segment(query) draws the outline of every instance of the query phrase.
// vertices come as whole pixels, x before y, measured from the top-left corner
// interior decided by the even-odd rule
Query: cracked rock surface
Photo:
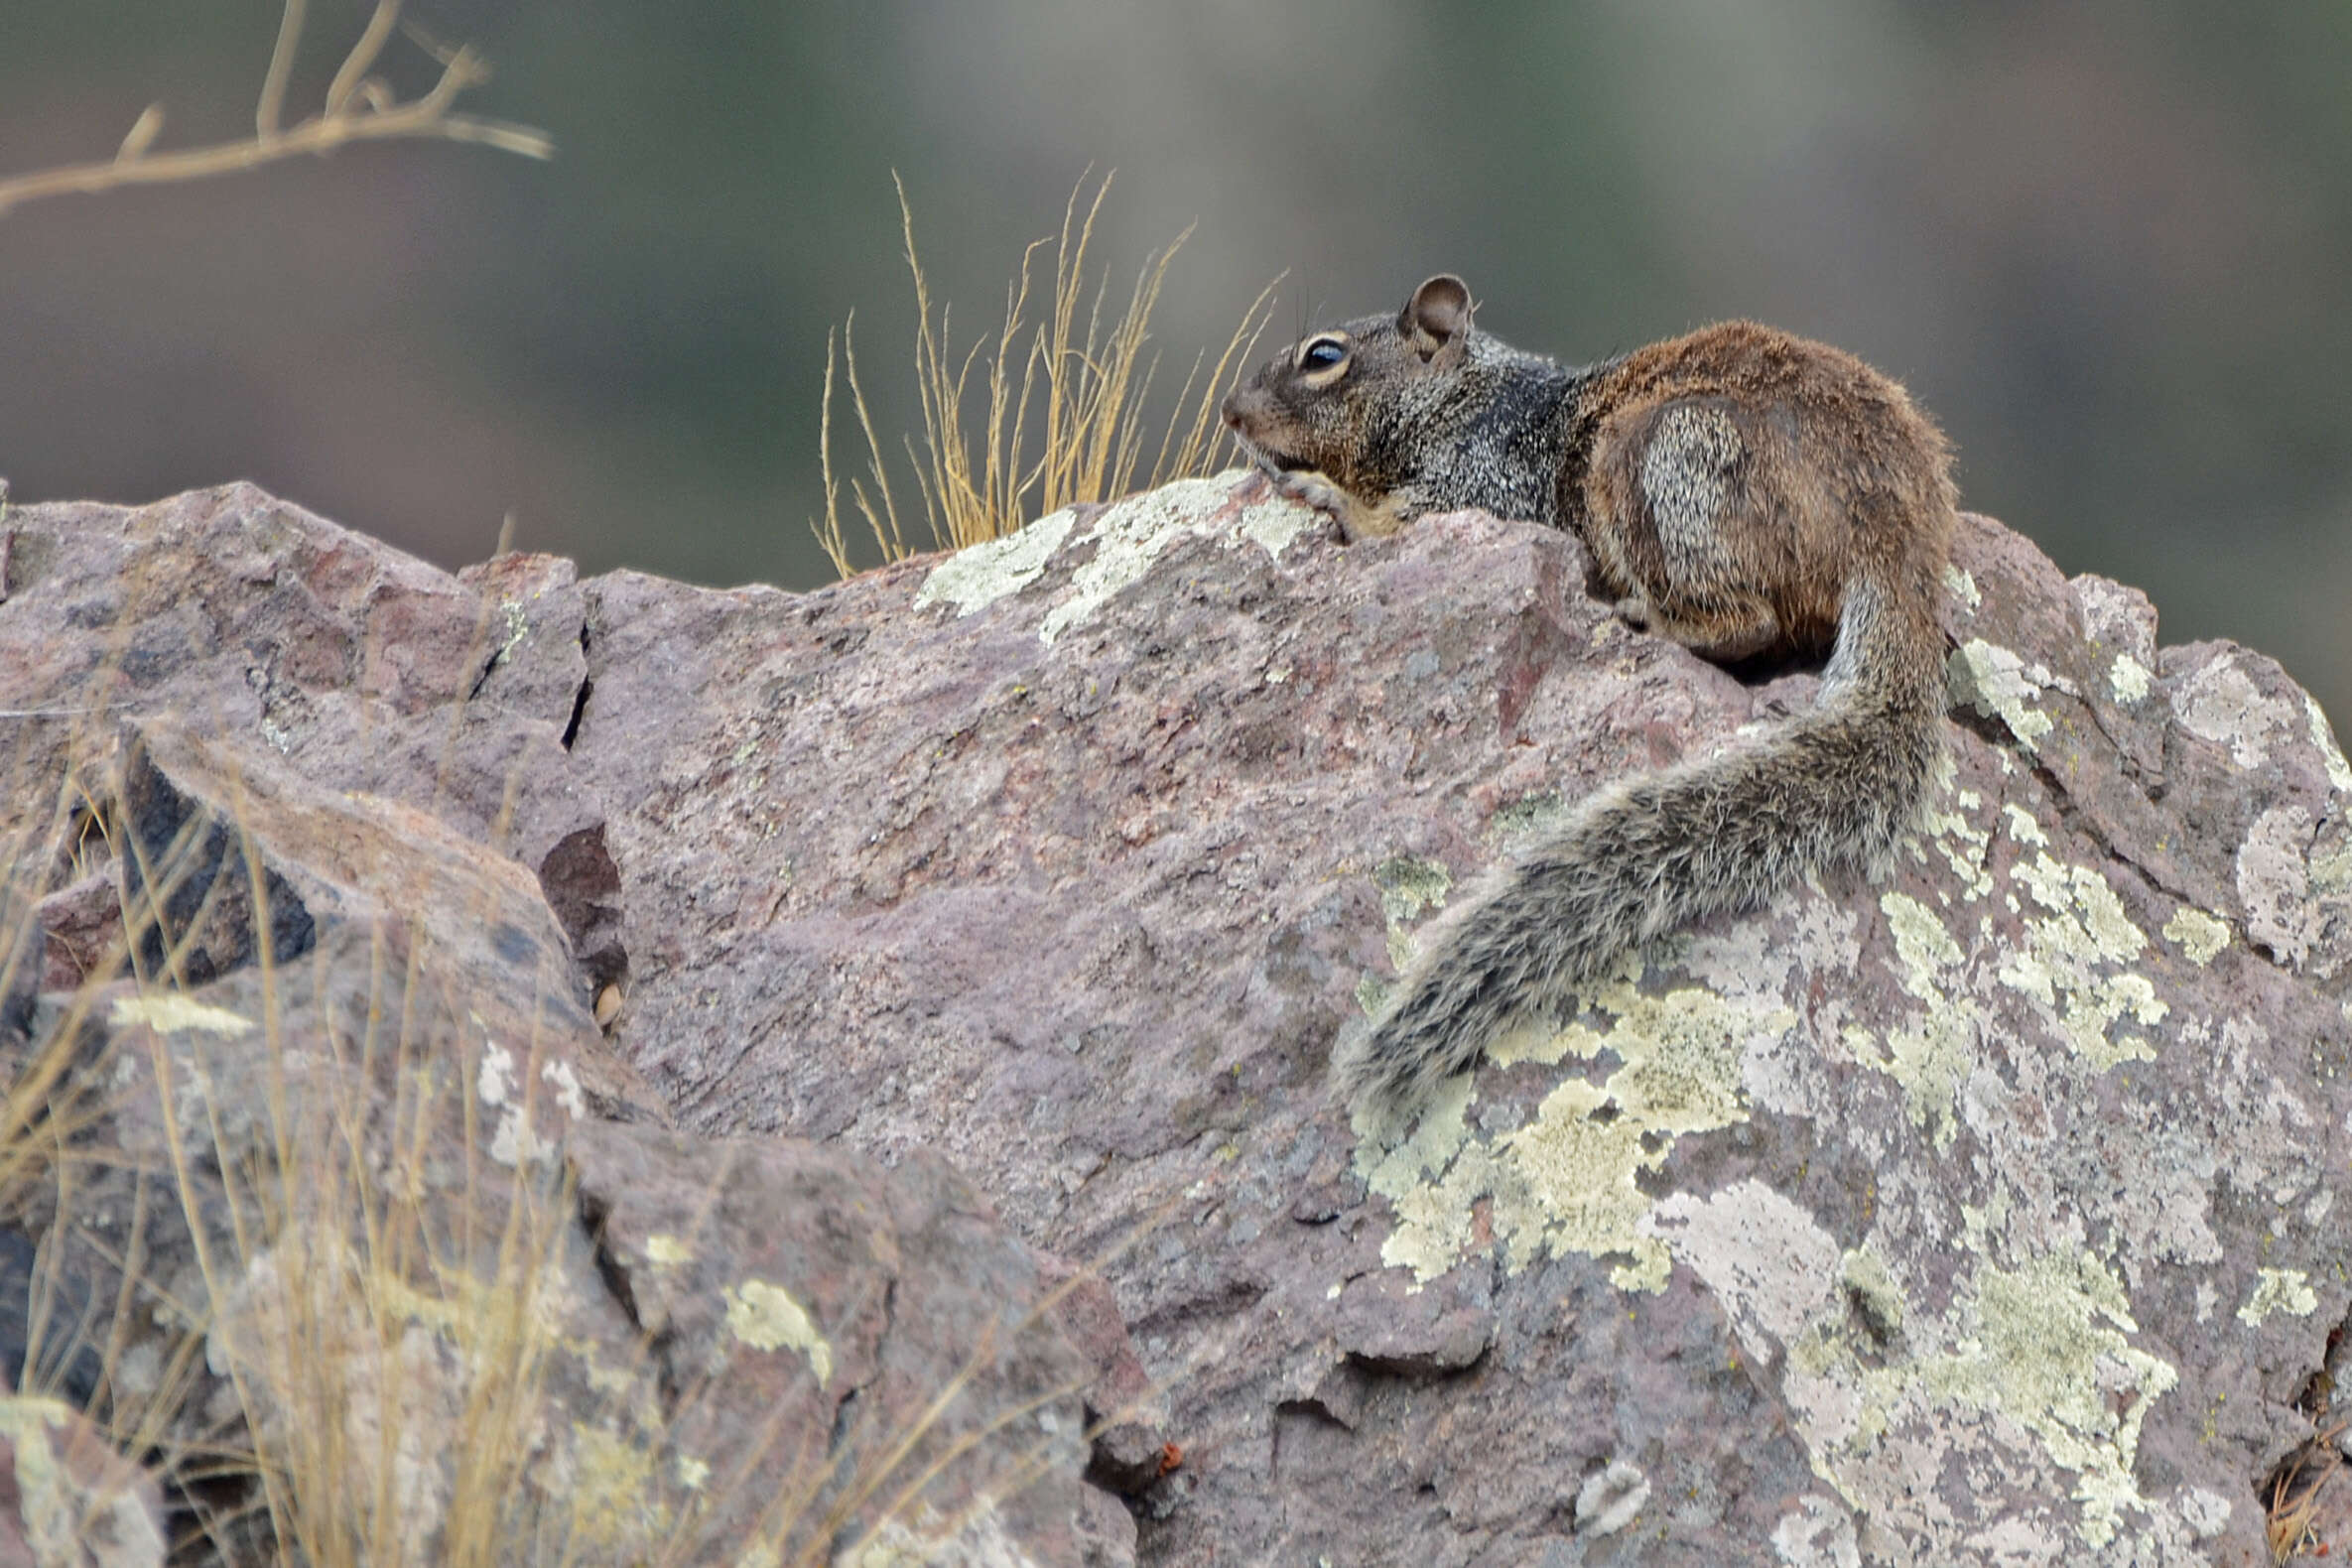
[[[338,881],[327,829],[264,853],[265,907],[307,910],[320,974],[349,976],[429,901],[450,912],[451,994],[497,988],[583,1088],[506,1146],[575,1176],[578,1294],[672,1434],[698,1385],[714,1424],[764,1407],[794,1445],[846,1442],[838,1390],[893,1387],[872,1347],[937,1322],[903,1386],[937,1378],[984,1316],[977,1305],[911,1312],[914,1238],[958,1258],[992,1234],[1003,1257],[965,1265],[1014,1324],[1045,1279],[1100,1258],[1103,1285],[1057,1300],[1058,1329],[1002,1356],[1005,1389],[1084,1385],[1005,1454],[1048,1453],[1047,1477],[988,1515],[1032,1562],[2233,1564],[2267,1561],[2261,1487],[2329,1416],[2328,1340],[2352,1312],[2352,774],[2319,710],[2268,658],[2225,642],[2161,647],[2149,601],[2120,584],[2063,576],[2019,535],[1967,518],[1949,578],[1951,758],[1927,823],[1882,881],[1817,885],[1663,940],[1566,1017],[1524,1027],[1411,1130],[1351,1125],[1323,1094],[1322,1066],[1441,909],[1595,784],[1704,747],[1811,698],[1802,672],[1757,686],[1623,626],[1587,597],[1573,537],[1464,513],[1347,550],[1254,479],[1230,474],[1043,520],[1010,542],[902,564],[814,592],[719,591],[517,556],[449,577],[243,487],[123,509],[21,508],[0,629],[0,701],[16,710],[19,813],[46,813],[66,763],[117,749],[164,777],[159,823],[249,778],[413,846],[398,886]],[[44,983],[102,947],[108,905],[76,861],[41,886]],[[255,1009],[250,926],[190,913],[222,1009]],[[868,1255],[797,1274],[841,1231],[890,1239],[899,1272]],[[1131,1515],[1083,1483],[1082,1409],[1109,1419],[1090,1474],[1132,1493]],[[126,1060],[226,1047],[181,1033]]]

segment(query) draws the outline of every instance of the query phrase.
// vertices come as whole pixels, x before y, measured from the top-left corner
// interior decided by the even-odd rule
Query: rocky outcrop
[[[2352,1307],[2342,1190],[2352,1178],[2352,777],[2317,708],[2264,657],[2224,643],[2160,649],[2147,600],[2102,579],[2066,579],[2015,534],[1969,519],[1951,576],[1952,759],[1928,827],[1881,883],[1815,886],[1663,942],[1556,1027],[1526,1028],[1411,1133],[1350,1125],[1322,1092],[1323,1061],[1410,951],[1419,924],[1595,783],[1673,758],[1808,699],[1803,673],[1756,686],[1621,625],[1587,597],[1573,538],[1467,513],[1348,550],[1254,480],[1230,475],[1045,519],[1014,539],[808,592],[715,591],[516,556],[450,578],[244,488],[145,508],[22,508],[0,617],[0,701],[14,711],[18,826],[38,829],[44,982],[86,971],[154,872],[107,869],[122,841],[175,843],[222,893],[165,921],[192,1001],[243,1020],[271,1015],[257,946],[336,1023],[261,1041],[179,1026],[130,980],[82,1016],[134,1091],[111,1115],[170,1150],[157,1075],[229,1084],[266,1106],[274,1071],[385,1110],[378,1148],[406,1105],[390,1061],[347,1049],[395,996],[478,1112],[447,1126],[445,1170],[500,1171],[487,1214],[566,1215],[547,1251],[572,1315],[545,1353],[561,1422],[520,1472],[551,1496],[615,1495],[740,1543],[762,1520],[696,1498],[745,1432],[831,1459],[858,1440],[847,1383],[916,1401],[985,1350],[998,1404],[953,1404],[980,1468],[890,1527],[963,1537],[938,1560],[1411,1563],[2259,1563],[2273,1477],[2328,1417],[2327,1344]],[[218,1227],[213,1342],[262,1366],[286,1309],[244,1307],[269,1246],[236,1250],[236,1160],[192,1234]],[[406,1366],[463,1363],[425,1314]],[[218,820],[271,825],[203,849]],[[65,1017],[53,983],[30,1032]]]
[[[10,1108],[0,1178],[30,1244],[14,1260],[8,1368],[69,1402],[12,1400],[20,1409],[91,1407],[116,1439],[162,1470],[186,1552],[259,1561],[270,1529],[301,1556],[388,1562],[898,1562],[924,1549],[958,1560],[1079,1565],[1132,1561],[1132,1519],[1083,1482],[1090,1365],[1052,1322],[1062,1302],[972,1182],[930,1154],[882,1165],[847,1146],[687,1133],[595,1023],[617,884],[593,794],[561,772],[581,676],[578,624],[552,655],[497,617],[499,599],[241,488],[135,513],[88,507],[20,511],[0,653],[15,741],[7,825],[18,931]],[[506,563],[541,577],[497,580],[541,604],[573,591],[558,563]],[[25,1494],[25,1532],[73,1535],[47,1495]],[[86,1549],[120,1524],[82,1509]]]

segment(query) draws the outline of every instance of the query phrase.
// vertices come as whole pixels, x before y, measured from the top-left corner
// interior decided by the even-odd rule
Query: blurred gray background
[[[1438,0],[660,3],[644,0],[412,0],[411,14],[444,39],[478,43],[500,72],[469,106],[553,132],[553,165],[448,144],[392,144],[201,184],[42,201],[0,218],[0,467],[19,497],[138,500],[241,476],[449,565],[485,556],[511,511],[520,545],[700,580],[813,586],[831,574],[809,533],[826,329],[856,309],[866,385],[886,434],[916,426],[891,169],[905,176],[928,268],[966,335],[992,325],[1023,241],[1048,231],[1087,165],[1117,170],[1098,246],[1122,291],[1145,252],[1197,219],[1154,326],[1172,357],[1219,345],[1258,287],[1288,269],[1269,344],[1299,327],[1394,305],[1428,271],[1462,271],[1501,335],[1581,360],[1729,315],[1750,315],[1847,346],[1908,382],[1957,441],[1965,501],[2030,534],[2067,570],[2109,573],[2153,593],[2166,642],[2226,634],[2278,655],[2346,727],[2352,693],[2352,9],[2341,2],[1925,5],[1842,1],[1442,4]],[[0,173],[107,156],[150,100],[170,111],[161,146],[244,133],[280,12],[275,0],[78,0],[0,16]],[[317,0],[292,104],[307,113],[366,13],[359,0]],[[404,43],[390,53],[405,90],[428,83],[432,64]]]

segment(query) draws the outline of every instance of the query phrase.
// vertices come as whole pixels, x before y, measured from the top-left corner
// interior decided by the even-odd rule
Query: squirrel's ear
[[[1416,289],[1398,317],[1397,327],[1421,358],[1441,367],[1457,362],[1467,353],[1467,341],[1472,324],[1472,303],[1466,284],[1457,276],[1442,273],[1427,280]]]

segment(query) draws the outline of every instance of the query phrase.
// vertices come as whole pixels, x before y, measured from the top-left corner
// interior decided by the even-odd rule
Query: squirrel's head
[[[1311,334],[1268,360],[1251,379],[1229,394],[1222,404],[1222,418],[1253,460],[1271,471],[1315,470],[1366,500],[1376,500],[1413,475],[1418,432],[1406,430],[1406,413],[1438,402],[1470,352],[1472,300],[1463,280],[1448,273],[1424,281],[1395,316],[1369,317]]]

